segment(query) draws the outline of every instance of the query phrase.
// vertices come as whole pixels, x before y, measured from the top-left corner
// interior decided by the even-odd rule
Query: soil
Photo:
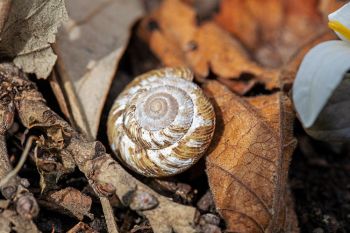
[[[334,144],[330,144],[316,141],[307,136],[297,122],[296,132],[298,139],[298,146],[295,152],[291,163],[290,172],[290,183],[295,200],[295,208],[298,216],[301,232],[324,233],[333,232],[341,233],[350,232],[350,157],[348,145]]]

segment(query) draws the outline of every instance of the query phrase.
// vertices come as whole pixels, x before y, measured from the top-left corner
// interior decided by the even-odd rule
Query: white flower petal
[[[334,91],[343,79],[345,74],[350,68],[350,43],[342,41],[328,41],[318,45],[309,51],[309,53],[305,56],[299,69],[293,87],[293,99],[295,107],[304,128],[308,128],[313,125],[319,114],[324,107]]]
[[[327,16],[331,24],[331,22],[337,22],[344,26],[348,31],[348,33],[350,32],[350,3],[348,3],[346,4],[334,12]],[[349,34],[342,32],[338,30],[334,30],[337,35],[343,40],[350,42]]]
[[[304,128],[309,135],[318,140],[330,142],[350,142],[350,117],[348,117],[350,114],[350,75],[345,75],[344,78],[338,86],[334,91],[332,95],[318,116],[316,121],[314,123],[310,128]]]

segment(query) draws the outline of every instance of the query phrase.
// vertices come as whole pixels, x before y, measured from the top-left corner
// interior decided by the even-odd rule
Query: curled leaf
[[[344,41],[329,41],[320,44],[313,48],[305,57],[301,65],[296,77],[293,88],[293,99],[296,110],[304,127],[315,136],[320,139],[326,136],[333,140],[341,140],[350,138],[349,124],[346,119],[348,107],[344,106],[345,102],[349,101],[348,90],[341,85],[348,86],[348,79],[343,79],[350,68],[350,44]],[[318,137],[315,131],[323,131]]]

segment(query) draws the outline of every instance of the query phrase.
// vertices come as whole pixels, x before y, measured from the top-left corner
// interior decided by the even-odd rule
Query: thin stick
[[[115,221],[114,217],[113,210],[109,201],[107,197],[100,197],[100,201],[102,206],[105,217],[106,222],[108,230],[109,233],[118,233],[118,227]]]
[[[19,161],[15,168],[6,175],[0,182],[0,187],[2,187],[8,183],[10,179],[17,175],[17,174],[20,170],[24,164],[28,156],[30,148],[31,148],[33,142],[36,137],[32,136],[31,136],[26,144],[24,151],[22,153]]]
[[[4,76],[3,80],[9,80],[13,82],[13,73],[18,73],[18,82],[13,84],[21,91],[16,92],[15,100],[15,104],[19,118],[25,127],[30,128],[38,126],[47,134],[50,127],[61,127],[66,137],[65,149],[72,155],[78,167],[85,175],[98,196],[101,196],[101,201],[110,233],[114,233],[118,232],[114,221],[112,208],[108,202],[108,199],[103,196],[115,193],[121,201],[124,197],[137,189],[152,195],[157,199],[159,203],[155,208],[142,211],[142,213],[149,221],[154,232],[171,232],[175,230],[178,233],[188,233],[197,232],[195,228],[198,213],[194,207],[182,205],[162,196],[144,184],[139,181],[120,166],[110,155],[105,152],[105,147],[98,141],[90,141],[80,134],[46,105],[44,99],[31,82],[13,65],[4,65],[0,64],[0,69],[9,70],[6,74],[10,74],[10,76]]]
[[[94,138],[87,120],[87,117],[77,93],[77,92],[72,81],[68,76],[67,72],[59,65],[58,66],[58,71],[55,75],[60,74],[59,78],[62,80],[63,86],[63,91],[67,99],[69,110],[73,117],[70,119],[72,119],[74,124],[75,124],[85,133],[89,140],[93,140],[93,138]],[[60,64],[60,59],[58,59],[57,64]],[[55,51],[55,47],[54,45],[54,49]]]

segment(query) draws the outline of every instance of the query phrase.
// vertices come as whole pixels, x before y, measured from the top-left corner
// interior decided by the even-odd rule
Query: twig
[[[34,127],[41,129],[47,136],[50,127],[60,127],[64,136],[65,145],[64,149],[72,155],[78,167],[85,175],[96,193],[100,198],[115,193],[122,202],[126,205],[131,204],[124,201],[135,195],[131,194],[143,192],[155,198],[157,204],[151,208],[134,210],[147,217],[155,233],[169,233],[173,232],[182,233],[187,233],[196,232],[195,225],[197,216],[197,212],[195,208],[176,203],[167,198],[160,195],[136,179],[120,166],[110,155],[106,153],[104,146],[99,141],[90,141],[80,134],[47,106],[42,96],[36,89],[35,85],[31,82],[15,67],[8,64],[0,64],[0,74],[3,69],[4,77],[12,78],[10,79],[16,87],[15,105],[20,119],[24,126],[30,129]]]
[[[71,121],[75,124],[87,135],[88,139],[92,140],[93,138],[91,130],[89,125],[87,122],[87,118],[85,112],[79,99],[76,91],[71,79],[68,78],[66,74],[67,73],[62,70],[60,70],[60,77],[62,80],[64,84],[64,91],[66,95],[65,94],[68,103],[70,112],[72,115]]]
[[[25,218],[30,219],[36,216],[39,211],[39,207],[33,195],[25,187],[30,184],[25,184],[24,180],[16,176],[16,175],[23,164],[29,151],[32,140],[27,144],[26,149],[23,153],[19,162],[15,170],[13,171],[9,160],[6,146],[5,135],[12,125],[14,117],[14,101],[13,103],[14,95],[10,83],[5,81],[2,73],[0,71],[0,169],[1,191],[3,195],[6,199],[11,200],[15,203],[16,210],[21,216]]]
[[[5,136],[1,135],[0,136],[0,179],[3,177],[5,177],[11,169],[10,161],[9,160],[7,151],[6,144]],[[5,197],[7,196],[6,194]]]
[[[106,222],[108,230],[109,233],[118,233],[118,227],[115,221],[112,207],[107,197],[100,197],[100,201],[102,206],[105,217]]]
[[[32,136],[31,136],[26,144],[25,148],[23,151],[19,161],[15,168],[8,173],[5,177],[0,180],[0,188],[7,184],[10,180],[16,176],[24,164],[26,160],[33,142],[36,137]]]

